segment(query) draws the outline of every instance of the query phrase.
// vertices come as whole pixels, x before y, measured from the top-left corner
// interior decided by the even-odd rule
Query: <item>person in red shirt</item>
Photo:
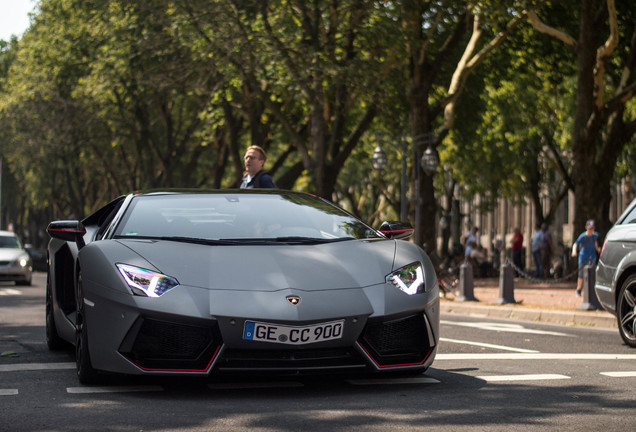
[[[523,259],[522,260],[523,254],[522,255],[523,245],[523,235],[519,227],[515,227],[513,231],[513,235],[511,239],[512,257],[515,268],[515,272],[519,277],[519,270],[524,270]]]

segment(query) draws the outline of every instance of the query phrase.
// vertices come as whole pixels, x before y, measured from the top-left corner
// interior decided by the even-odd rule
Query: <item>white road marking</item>
[[[434,361],[453,360],[636,360],[636,354],[597,354],[575,353],[491,353],[469,354],[460,353],[456,354],[437,354]]]
[[[19,295],[23,294],[22,293],[21,291],[14,289],[9,288],[5,289],[0,289],[0,296]]]
[[[18,395],[18,389],[0,389],[0,396]]]
[[[636,377],[636,371],[619,371],[615,372],[601,372],[600,374],[605,376],[617,378],[626,377]]]
[[[484,343],[453,339],[445,338],[440,338],[440,342],[441,341],[452,343],[463,344],[482,347],[491,348],[509,351],[513,351],[523,353],[538,353],[539,351],[511,347]]]
[[[564,333],[556,332],[525,328],[524,326],[516,324],[497,323],[489,322],[457,322],[442,320],[440,324],[460,326],[500,332],[520,333],[529,334],[550,335],[559,336],[572,337],[574,336]]]
[[[252,389],[282,388],[291,388],[304,387],[304,384],[300,382],[256,382],[252,383],[214,383],[208,384],[208,388],[212,390],[229,390]]]
[[[75,387],[71,387],[67,388],[67,393],[74,394],[110,393],[139,392],[163,391],[163,387],[154,385],[147,385],[143,386],[142,385],[138,386],[97,386]]]
[[[0,365],[0,372],[15,372],[41,370],[50,370],[71,369],[75,369],[77,364],[70,362],[65,362],[63,363],[24,363],[8,364]]]
[[[505,382],[520,381],[543,380],[568,379],[571,377],[567,376],[558,374],[528,374],[524,375],[512,375],[490,376],[479,376],[475,378],[484,380],[488,382]]]
[[[400,384],[436,384],[441,382],[431,377],[407,377],[405,378],[388,378],[384,379],[380,378],[374,379],[359,379],[345,380],[349,383],[353,385],[384,385],[391,384],[389,385]]]

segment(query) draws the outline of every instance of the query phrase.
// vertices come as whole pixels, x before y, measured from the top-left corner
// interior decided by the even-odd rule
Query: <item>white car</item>
[[[22,245],[15,233],[8,231],[0,231],[0,281],[13,281],[18,285],[31,285],[32,279],[32,262],[29,255]]]

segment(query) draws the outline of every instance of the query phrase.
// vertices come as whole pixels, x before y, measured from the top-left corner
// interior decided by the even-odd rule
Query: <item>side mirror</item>
[[[76,220],[63,220],[51,222],[47,228],[47,232],[51,237],[65,241],[76,242],[79,248],[83,247],[85,244],[83,238],[86,233],[86,230],[81,222]]]
[[[410,237],[413,233],[414,229],[410,223],[406,222],[385,221],[381,225],[379,231],[387,237],[391,239],[405,239]]]

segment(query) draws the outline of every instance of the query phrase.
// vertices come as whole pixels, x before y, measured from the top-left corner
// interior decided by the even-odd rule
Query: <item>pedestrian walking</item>
[[[535,266],[535,277],[539,278],[543,278],[543,272],[541,250],[541,246],[543,239],[543,232],[540,224],[536,224],[534,233],[533,234],[531,242],[531,247],[533,259]]]
[[[519,276],[519,271],[524,271],[523,258],[523,242],[524,238],[519,227],[515,227],[513,231],[513,235],[510,242],[512,251],[512,258],[515,269],[516,275]]]
[[[541,227],[543,234],[541,244],[541,257],[543,273],[543,278],[549,278],[550,276],[552,249],[553,249],[551,233],[549,227],[547,223],[543,223]]]
[[[476,245],[479,241],[478,240],[477,234],[479,230],[479,228],[477,227],[473,227],[472,229],[465,233],[463,237],[464,245],[465,251],[464,249],[465,256],[469,256],[473,248],[471,244],[473,241]]]
[[[601,250],[599,243],[599,235],[595,230],[595,224],[593,220],[588,220],[585,225],[586,231],[580,234],[573,246],[572,251],[572,256],[575,257],[578,255],[578,275],[576,293],[577,296],[581,296],[583,280],[583,270],[586,265],[591,264],[595,264],[598,256]]]

